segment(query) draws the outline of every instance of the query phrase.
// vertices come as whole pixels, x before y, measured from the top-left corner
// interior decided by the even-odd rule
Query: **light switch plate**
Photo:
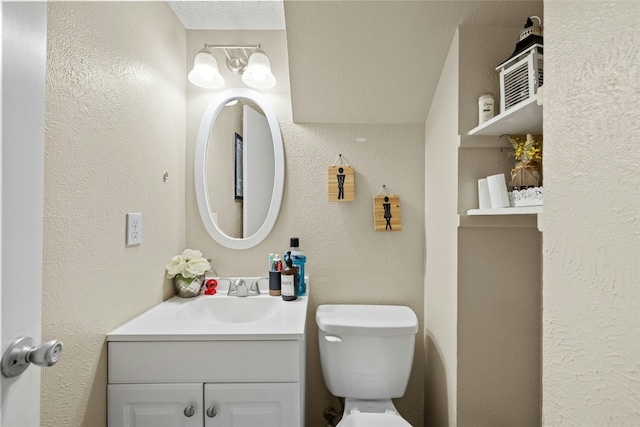
[[[126,246],[132,246],[141,244],[142,240],[142,213],[128,213],[126,216],[127,221],[126,222],[127,226],[126,241]]]

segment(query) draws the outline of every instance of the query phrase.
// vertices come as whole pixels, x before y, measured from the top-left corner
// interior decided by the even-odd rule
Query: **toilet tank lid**
[[[418,328],[417,316],[409,307],[393,305],[357,305],[338,304],[334,305],[319,305],[316,311],[316,322],[320,330],[326,333],[371,336],[415,335]]]

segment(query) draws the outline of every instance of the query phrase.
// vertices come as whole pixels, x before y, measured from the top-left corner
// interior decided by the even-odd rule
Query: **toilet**
[[[418,323],[416,315],[409,307],[388,305],[337,305],[319,305],[316,312],[316,320],[319,330],[319,344],[321,364],[325,384],[333,395],[345,398],[345,407],[342,419],[337,427],[412,427],[398,412],[390,399],[402,397],[405,392],[411,372]]]

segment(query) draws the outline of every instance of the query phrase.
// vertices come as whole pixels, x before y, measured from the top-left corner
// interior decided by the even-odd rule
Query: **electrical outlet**
[[[127,223],[126,245],[129,246],[137,245],[141,244],[142,240],[142,213],[129,213],[126,215]]]

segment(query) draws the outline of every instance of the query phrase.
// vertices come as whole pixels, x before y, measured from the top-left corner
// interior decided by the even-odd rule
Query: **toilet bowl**
[[[415,344],[415,335],[418,329],[417,317],[410,308],[403,306],[381,305],[320,305],[316,312],[316,320],[319,330],[319,342],[321,365],[324,379],[328,389],[333,395],[345,398],[345,409],[338,427],[407,427],[411,426],[397,411],[391,399],[404,396],[411,371]]]
[[[341,420],[336,427],[411,427],[411,424],[401,417],[390,399],[378,400],[345,399],[345,409]]]

